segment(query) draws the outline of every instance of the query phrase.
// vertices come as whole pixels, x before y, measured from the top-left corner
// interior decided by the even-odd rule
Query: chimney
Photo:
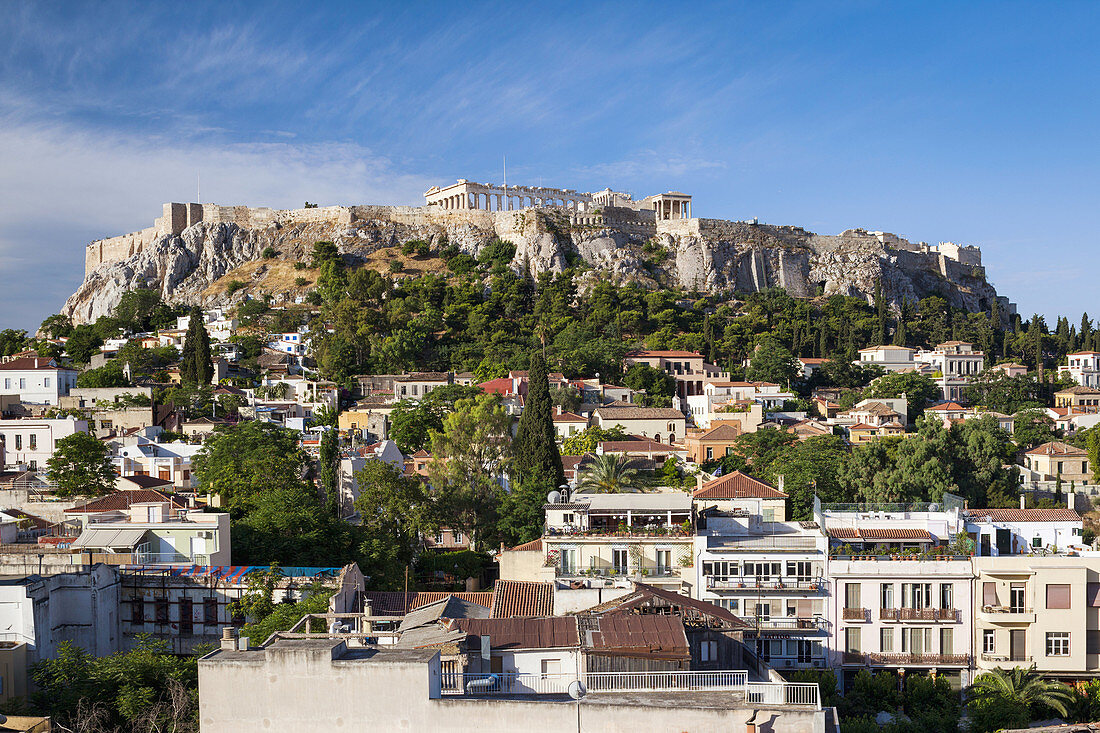
[[[232,651],[236,649],[237,645],[236,634],[235,629],[231,626],[226,626],[222,628],[222,636],[220,642],[220,650]]]
[[[704,481],[703,477],[703,473],[700,471],[696,476],[696,486],[697,490],[701,490],[703,487]]]
[[[784,475],[777,475],[777,488],[780,492],[784,492],[785,479]]]
[[[1026,495],[1022,493],[1021,492],[1020,499],[1020,509],[1025,509],[1026,507]]]
[[[250,647],[250,641],[249,637],[240,637],[238,640],[237,649],[240,651],[248,651]]]

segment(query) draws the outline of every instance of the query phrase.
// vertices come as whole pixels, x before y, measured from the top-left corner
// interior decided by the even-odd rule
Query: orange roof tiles
[[[538,538],[529,542],[510,548],[510,551],[536,551],[541,552],[543,547],[541,538]]]
[[[1081,521],[1081,517],[1076,511],[1062,506],[1061,508],[1034,509],[1007,508],[1003,509],[981,509],[967,510],[965,513],[968,518],[974,519],[988,517],[991,521],[1008,522],[1072,521]]]
[[[112,511],[122,511],[130,508],[131,504],[170,502],[177,508],[187,508],[185,504],[174,497],[155,490],[145,489],[126,489],[115,491],[85,504],[66,509],[64,513],[96,513]]]
[[[554,595],[553,584],[548,582],[504,580],[497,580],[494,587],[491,614],[491,618],[534,617],[553,615],[553,599]]]
[[[1087,456],[1087,451],[1085,450],[1060,441],[1053,441],[1043,444],[1026,452],[1027,455],[1077,456]]]
[[[927,530],[902,528],[857,528],[839,527],[828,530],[828,534],[835,539],[841,539],[863,541],[926,541],[931,542],[935,539]]]
[[[770,498],[783,499],[787,498],[787,494],[781,492],[769,484],[738,471],[729,474],[706,483],[700,488],[693,492],[693,499],[729,499],[752,498]]]

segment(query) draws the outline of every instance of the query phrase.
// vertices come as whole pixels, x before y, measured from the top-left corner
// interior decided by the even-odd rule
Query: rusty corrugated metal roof
[[[580,647],[580,637],[576,617],[565,617],[533,618],[517,618],[457,619],[451,622],[451,628],[458,628],[468,634],[467,648],[478,648],[481,636],[489,636],[492,649],[539,649]]]
[[[682,619],[669,615],[611,614],[599,618],[598,627],[588,633],[586,641],[588,646],[596,651],[624,652],[669,656],[689,657],[690,653]]]
[[[491,618],[533,617],[553,616],[554,584],[547,582],[504,580],[497,580],[494,587]]]
[[[436,602],[452,595],[462,600],[478,604],[487,607],[491,606],[493,599],[493,592],[458,592],[454,593],[440,592],[411,592],[407,593],[390,591],[366,591],[362,594],[366,600],[371,601],[372,611],[375,615],[404,615],[408,612],[428,604]]]

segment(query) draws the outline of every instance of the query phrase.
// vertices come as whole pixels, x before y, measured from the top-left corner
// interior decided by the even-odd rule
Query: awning
[[[75,549],[84,547],[97,548],[121,548],[132,549],[139,543],[146,533],[144,529],[91,528],[84,530],[71,547]]]

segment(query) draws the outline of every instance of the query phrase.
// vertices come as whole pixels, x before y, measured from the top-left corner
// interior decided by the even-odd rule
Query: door
[[[1026,661],[1026,631],[1021,629],[1010,630],[1010,661]]]
[[[612,562],[614,570],[619,574],[623,574],[627,573],[628,566],[627,553],[627,549],[612,549]]]
[[[1012,551],[1012,537],[1010,529],[998,528],[996,530],[996,546],[1000,555],[1009,555]]]
[[[980,556],[991,556],[990,546],[991,548],[990,535],[986,533],[981,534],[980,551]]]

